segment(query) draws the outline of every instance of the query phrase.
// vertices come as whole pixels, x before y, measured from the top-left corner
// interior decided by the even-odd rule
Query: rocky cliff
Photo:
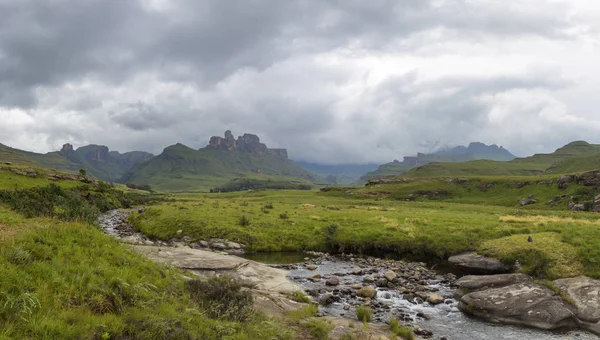
[[[236,140],[230,130],[226,130],[224,137],[216,136],[211,137],[208,146],[216,149],[230,151],[238,151],[248,153],[261,155],[268,154],[276,156],[288,160],[287,149],[268,149],[266,145],[260,142],[260,138],[254,134],[245,133]]]

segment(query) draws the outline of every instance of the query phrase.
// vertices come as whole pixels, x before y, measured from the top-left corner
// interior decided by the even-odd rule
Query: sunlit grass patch
[[[533,242],[528,242],[528,235],[520,234],[487,241],[482,244],[479,251],[484,254],[500,258],[508,262],[513,262],[517,259],[523,266],[523,270],[532,274],[538,274],[542,273],[546,275],[550,278],[579,276],[583,273],[583,267],[579,259],[579,254],[577,249],[573,246],[562,241],[560,234],[549,232],[543,233],[531,234]]]
[[[576,219],[571,217],[549,216],[543,216],[539,215],[531,216],[521,216],[507,215],[505,216],[500,216],[499,219],[501,222],[510,223],[531,223],[537,226],[545,225],[549,223],[568,224],[600,225],[600,219],[595,220],[587,219]]]

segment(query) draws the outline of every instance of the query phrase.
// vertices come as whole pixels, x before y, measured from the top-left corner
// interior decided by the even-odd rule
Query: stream
[[[464,339],[509,339],[520,340],[559,339],[599,339],[599,337],[584,331],[556,332],[487,323],[464,315],[457,307],[458,303],[453,297],[454,290],[453,285],[457,278],[453,273],[429,270],[424,263],[398,261],[346,256],[332,256],[326,255],[318,257],[314,254],[296,253],[256,253],[243,255],[245,258],[289,270],[289,279],[302,287],[315,301],[319,301],[325,294],[331,294],[332,300],[319,310],[322,315],[340,316],[355,319],[354,309],[363,303],[363,299],[356,296],[356,285],[370,285],[377,286],[376,297],[368,302],[374,313],[374,322],[388,322],[393,317],[405,323],[416,325],[422,330],[417,334],[424,338],[453,340]],[[125,222],[128,212],[119,210],[113,210],[101,215],[97,221],[105,233],[129,243],[168,246],[169,242],[153,242],[144,235],[133,231]],[[381,281],[389,268],[400,275],[394,281],[393,287],[386,287]],[[444,297],[444,302],[436,305],[427,303],[425,294],[435,293]],[[326,284],[332,278],[337,279],[339,283],[332,285]]]

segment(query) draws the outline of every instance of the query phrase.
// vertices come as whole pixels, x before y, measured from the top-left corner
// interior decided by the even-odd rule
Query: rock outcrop
[[[209,142],[209,146],[220,150],[233,151],[238,150],[244,152],[261,155],[268,154],[276,156],[283,159],[288,159],[287,149],[268,149],[266,145],[260,142],[260,138],[254,134],[245,133],[243,136],[239,136],[237,140],[235,140],[230,130],[225,131],[225,137],[213,136]]]
[[[549,330],[554,329],[571,329],[582,328],[600,335],[600,281],[591,279],[583,276],[574,278],[556,280],[552,282],[541,284],[525,274],[508,274],[504,275],[468,276],[461,278],[457,283],[462,296],[457,296],[459,300],[459,308],[466,313],[493,322],[526,326]]]
[[[503,264],[500,260],[492,258],[488,258],[475,253],[466,253],[464,254],[452,256],[448,259],[449,263],[471,274],[500,273],[506,273],[512,271],[511,267]]]

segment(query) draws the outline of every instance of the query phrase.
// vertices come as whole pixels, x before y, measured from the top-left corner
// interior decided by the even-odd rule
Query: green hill
[[[70,173],[78,173],[80,169],[85,169],[89,176],[102,180],[114,182],[123,176],[125,172],[132,168],[134,164],[145,161],[153,157],[153,155],[149,153],[137,151],[121,154],[115,151],[110,152],[107,146],[91,145],[81,147],[76,150],[69,144],[65,144],[61,151],[44,154],[40,154],[21,150],[13,148],[0,144],[0,161],[18,164],[33,165]]]
[[[422,166],[426,164],[441,162],[445,163],[462,162],[477,160],[509,161],[515,158],[509,151],[500,146],[494,145],[488,145],[474,141],[467,146],[459,146],[451,148],[444,148],[430,154],[418,153],[417,156],[405,156],[402,162],[395,160],[392,162],[381,165],[376,171],[370,172],[362,176],[355,184],[361,185],[367,183],[369,179],[403,174],[414,168]]]
[[[282,149],[268,149],[255,135],[245,134],[236,141],[228,130],[225,138],[213,137],[207,147],[198,150],[179,144],[167,147],[161,154],[146,162],[135,165],[132,170],[123,177],[122,182],[140,184],[150,184],[153,188],[163,191],[173,191],[184,192],[201,191],[206,192],[212,189],[220,187],[236,179],[243,178],[259,180],[273,180],[279,183],[287,181],[294,184],[312,185],[313,183],[324,184],[324,180],[297,165],[287,158],[287,152]]]
[[[403,177],[416,178],[428,178],[454,176],[528,176],[549,173],[555,174],[586,171],[600,168],[595,166],[593,160],[598,158],[600,151],[600,145],[596,145],[581,141],[576,141],[566,145],[549,154],[536,154],[532,156],[524,158],[517,158],[511,161],[503,162],[483,160],[478,160],[465,162],[451,163],[434,162],[413,169],[402,175]]]

